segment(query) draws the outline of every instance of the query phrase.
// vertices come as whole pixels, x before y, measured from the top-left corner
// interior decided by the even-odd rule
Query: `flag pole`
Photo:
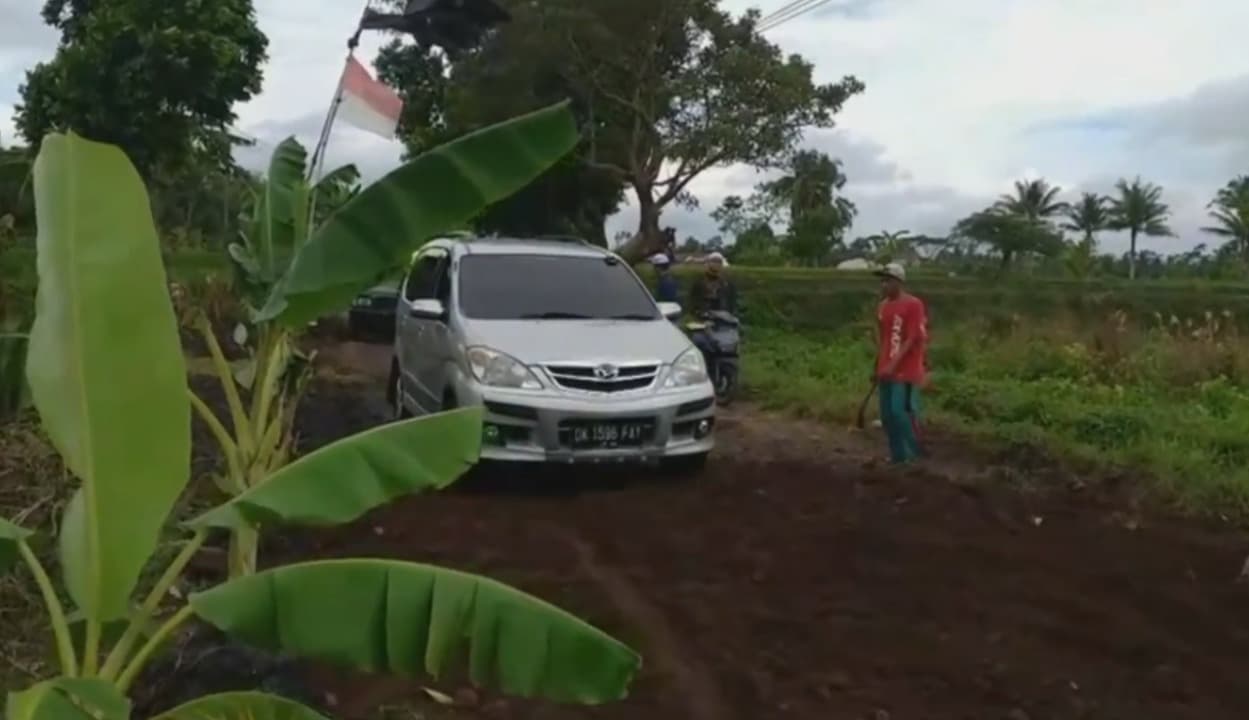
[[[320,181],[327,147],[339,107],[342,102],[343,87],[348,67],[353,59],[355,51],[359,44],[364,18],[373,0],[366,0],[364,9],[361,14],[361,18],[354,33],[348,40],[347,45],[348,49],[339,81],[325,119],[309,168],[308,180],[313,183]]]

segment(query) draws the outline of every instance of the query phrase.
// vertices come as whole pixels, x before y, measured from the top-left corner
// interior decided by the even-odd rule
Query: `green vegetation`
[[[192,594],[184,601],[169,592],[214,529],[257,531],[262,524],[326,525],[347,522],[401,494],[446,487],[476,461],[480,442],[480,411],[468,410],[397,423],[347,438],[257,478],[255,486],[182,526],[191,533],[136,607],[131,601],[189,478],[191,406],[182,347],[146,193],[136,170],[119,149],[69,135],[45,137],[35,169],[35,197],[45,222],[38,236],[39,291],[26,368],[31,394],[45,431],[79,485],[59,522],[60,567],[65,591],[58,590],[30,541],[34,531],[0,519],[0,571],[23,561],[48,613],[59,673],[7,698],[6,717],[32,720],[128,716],[127,692],[145,666],[192,616],[262,648],[407,675],[445,673],[457,658],[470,657],[469,677],[477,684],[493,684],[508,693],[582,703],[622,698],[640,661],[633,651],[571,615],[490,580],[424,565],[380,560],[334,560],[274,568]],[[391,261],[387,253],[374,253],[342,274],[326,276],[295,261],[258,317],[296,324],[375,275]],[[196,700],[170,712],[168,717],[192,717],[210,709],[237,715],[279,710],[310,719],[317,713],[288,701],[252,693],[233,693]],[[357,198],[374,215],[393,206],[386,182]],[[305,247],[317,248],[345,232],[329,223]],[[557,108],[550,113],[550,153],[563,143]],[[459,213],[452,184],[437,220]],[[504,168],[496,180],[514,182],[530,171]],[[84,618],[79,638],[72,629],[74,615]],[[355,490],[348,498],[340,492],[344,477]],[[115,252],[88,252],[106,242]],[[362,619],[343,626],[342,617]]]
[[[550,186],[579,187],[574,178],[593,191],[580,195],[580,202],[564,197],[552,208],[575,226],[616,206],[625,187],[634,192],[639,210],[638,232],[622,253],[634,260],[661,248],[665,241],[659,218],[666,207],[694,201],[687,189],[691,181],[710,168],[735,163],[763,166],[782,165],[799,145],[806,127],[830,127],[844,103],[865,88],[854,76],[829,84],[816,83],[812,65],[799,55],[788,55],[758,32],[758,10],[734,18],[717,0],[551,0],[540,3],[507,3],[514,19],[487,37],[483,47],[450,64],[448,80],[441,77],[444,61],[427,51],[394,43],[378,59],[383,78],[397,87],[411,109],[408,126],[418,147],[447,131],[453,135],[551,101],[551,95],[573,98],[587,137],[576,155],[577,163],[558,168]],[[589,236],[602,238],[601,226]]]
[[[20,91],[22,99],[16,114],[16,124],[28,143],[35,148],[47,132],[68,127],[84,136],[121,146],[149,183],[158,177],[188,180],[194,176],[185,172],[194,165],[222,170],[232,166],[230,124],[235,121],[234,105],[259,93],[268,40],[257,26],[252,0],[217,0],[212,3],[170,3],[159,0],[111,0],[107,2],[84,2],[80,0],[45,0],[41,16],[61,35],[56,57],[31,69]]]
[[[1249,513],[1249,439],[1242,430],[1249,425],[1249,341],[1224,313],[1211,311],[1184,318],[1167,315],[1134,318],[1120,311],[1100,310],[1095,315],[999,318],[976,312],[985,308],[979,303],[956,320],[937,319],[932,325],[931,382],[923,402],[927,421],[1004,443],[1024,443],[1101,463],[1119,463],[1151,471],[1165,495],[1199,511],[1243,516]],[[847,316],[839,329],[798,332],[773,324],[750,328],[743,378],[755,397],[766,405],[832,421],[850,421],[864,392],[874,352],[871,292],[864,286],[858,311]],[[921,280],[917,292],[928,297]]]
[[[216,484],[231,496],[245,495],[283,467],[291,455],[296,407],[311,372],[311,359],[301,354],[292,340],[308,323],[328,313],[344,309],[355,295],[400,266],[428,237],[460,227],[487,206],[524,187],[576,145],[576,129],[565,105],[558,105],[462,137],[419,156],[362,191],[353,189],[358,175],[351,166],[334,171],[314,187],[307,180],[306,152],[293,138],[281,143],[273,154],[268,175],[257,191],[251,221],[242,241],[228,246],[238,280],[239,304],[247,308],[250,321],[241,325],[250,357],[241,364],[231,365],[219,345],[210,310],[201,303],[188,304],[198,316],[193,321],[206,345],[229,407],[229,426],[202,399],[191,397],[196,414],[212,431],[226,461],[226,471]],[[228,559],[231,578],[254,572],[259,537],[250,527],[234,527]]]

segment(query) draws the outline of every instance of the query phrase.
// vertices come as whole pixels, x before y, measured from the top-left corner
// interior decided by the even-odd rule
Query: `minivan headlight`
[[[679,356],[673,363],[666,382],[665,387],[686,387],[700,384],[708,381],[708,375],[702,353],[698,348],[691,348]]]
[[[508,355],[486,347],[477,346],[466,349],[466,358],[473,375],[482,383],[489,386],[532,390],[541,389],[542,385],[536,376],[523,363]]]

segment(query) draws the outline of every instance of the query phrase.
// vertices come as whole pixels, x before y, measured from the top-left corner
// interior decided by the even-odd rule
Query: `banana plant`
[[[344,309],[355,295],[408,261],[414,250],[431,236],[461,227],[487,207],[524,187],[577,145],[578,135],[566,102],[467,135],[421,155],[361,191],[358,171],[350,165],[334,170],[313,186],[307,179],[306,150],[293,137],[281,143],[273,153],[265,180],[258,186],[246,232],[229,250],[243,298],[252,310],[251,329],[239,327],[234,337],[249,348],[250,358],[240,364],[229,364],[207,315],[191,318],[203,337],[227,402],[229,418],[217,417],[200,398],[192,398],[193,408],[215,437],[225,458],[225,468],[216,485],[231,497],[255,487],[291,459],[296,406],[311,374],[313,357],[301,353],[295,342],[299,332],[319,316]],[[232,534],[226,561],[230,578],[254,572],[259,535],[253,529],[239,528]]]
[[[460,658],[467,658],[469,679],[510,694],[593,704],[623,698],[641,660],[632,650],[577,617],[489,579],[422,564],[374,559],[315,561],[267,569],[194,593],[172,592],[188,564],[212,533],[279,524],[318,526],[347,522],[401,494],[446,487],[476,461],[480,448],[480,412],[464,410],[383,426],[327,446],[267,474],[244,492],[180,526],[179,550],[149,586],[139,583],[189,477],[191,401],[186,390],[186,367],[147,195],[136,170],[119,149],[68,134],[49,134],[42,143],[35,170],[38,289],[26,371],[34,406],[50,440],[80,484],[58,523],[60,588],[33,547],[34,531],[0,519],[0,572],[22,560],[46,606],[60,674],[6,696],[7,720],[125,720],[130,714],[127,693],[147,665],[193,617],[260,648],[406,676],[443,675]],[[200,698],[160,716],[164,719],[290,717],[311,720],[319,715],[292,701],[256,693],[231,693]],[[125,629],[106,642],[104,628],[118,622]],[[83,618],[83,632],[71,633],[71,617]],[[325,307],[303,297],[300,308]]]

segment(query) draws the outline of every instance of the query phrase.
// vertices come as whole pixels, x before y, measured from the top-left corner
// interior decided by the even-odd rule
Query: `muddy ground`
[[[532,473],[495,470],[452,492],[400,501],[345,529],[290,536],[273,555],[376,556],[431,562],[490,575],[573,611],[641,650],[646,662],[629,701],[592,710],[514,701],[442,685],[459,700],[455,707],[436,707],[424,700],[421,683],[361,677],[321,668],[311,678],[339,717],[712,719],[835,718],[1249,718],[1249,585],[1237,580],[1249,543],[1245,532],[1168,515],[1139,502],[1130,477],[1077,475],[1040,456],[993,456],[950,438],[932,438],[933,459],[924,467],[899,472],[871,460],[879,450],[875,437],[768,415],[744,404],[723,415],[718,452],[701,478],[678,481],[645,470]],[[335,380],[317,382],[300,424],[310,447],[383,420],[384,350],[347,344],[322,355],[337,370]]]

